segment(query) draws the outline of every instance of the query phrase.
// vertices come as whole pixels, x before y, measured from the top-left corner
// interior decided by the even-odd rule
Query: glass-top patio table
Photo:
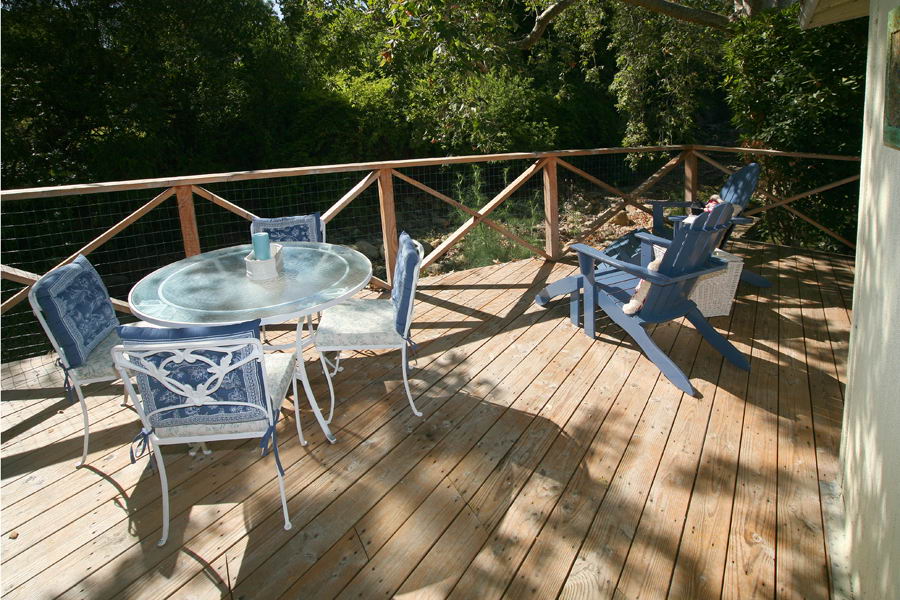
[[[302,319],[350,298],[370,281],[373,271],[369,259],[356,250],[338,245],[310,242],[282,242],[283,270],[278,277],[264,281],[255,281],[247,277],[244,259],[253,248],[248,244],[216,250],[180,260],[155,271],[138,282],[130,291],[128,301],[134,315],[148,322],[165,327],[232,324],[260,318],[263,325],[280,323],[296,318],[300,319],[297,334],[298,358],[295,376],[301,379],[318,421],[330,442],[336,441],[315,401],[303,362],[302,349],[314,342],[314,334],[301,339]]]
[[[244,259],[252,249],[250,245],[235,246],[205,253],[184,259],[161,268],[147,276],[132,288],[128,299],[135,316],[154,324],[167,327],[231,324],[260,318],[263,324],[278,323],[318,312],[352,296],[370,281],[372,274],[371,262],[358,251],[339,245],[309,242],[284,242],[282,251],[284,270],[278,277],[264,281],[254,281],[247,277]]]

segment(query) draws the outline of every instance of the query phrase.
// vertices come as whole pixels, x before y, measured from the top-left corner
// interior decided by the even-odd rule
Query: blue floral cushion
[[[262,365],[259,361],[251,361],[227,373],[218,387],[211,380],[215,376],[211,366],[206,361],[186,359],[173,349],[163,349],[156,353],[141,357],[130,355],[130,362],[135,365],[160,369],[162,375],[193,390],[199,387],[215,390],[190,406],[173,407],[190,403],[188,398],[163,385],[159,379],[136,371],[137,381],[143,407],[153,427],[246,422],[264,419],[268,413],[268,402],[264,395]],[[205,327],[171,328],[120,327],[118,331],[126,350],[139,345],[155,344],[176,347],[182,342],[209,341],[211,346],[249,337],[259,338],[259,320],[236,325]],[[246,346],[231,355],[223,351],[201,350],[192,352],[224,367],[238,363],[250,354],[252,347]],[[248,402],[261,408],[242,405],[218,404],[224,402]]]
[[[399,237],[398,251],[394,274],[391,298],[396,311],[395,326],[397,333],[406,338],[409,318],[409,309],[414,297],[416,276],[421,260],[416,244],[406,232],[402,232]]]
[[[34,285],[33,293],[52,336],[59,346],[69,367],[76,367],[83,364],[93,349],[99,344],[119,325],[107,290],[96,270],[84,256],[79,255],[73,262],[53,270],[45,275]]]
[[[324,242],[324,227],[321,221],[319,212],[309,215],[284,217],[267,219],[263,218],[254,218],[251,224],[251,234],[261,232],[268,232],[272,242],[305,242]]]

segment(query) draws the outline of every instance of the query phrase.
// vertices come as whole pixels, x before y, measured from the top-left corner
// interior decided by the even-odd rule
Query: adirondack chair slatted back
[[[721,189],[719,194],[722,201],[728,203],[740,206],[742,210],[746,208],[753,193],[757,185],[760,173],[760,167],[758,163],[750,163],[732,174]]]
[[[659,274],[675,277],[699,270],[706,266],[721,237],[721,233],[730,226],[730,222],[733,212],[733,206],[729,203],[722,203],[709,212],[698,215],[694,221],[681,225],[675,233],[674,238],[659,267]],[[688,297],[697,280],[692,278],[674,284],[665,286],[653,285],[640,312],[640,317],[647,322],[663,322],[684,314],[689,307]]]

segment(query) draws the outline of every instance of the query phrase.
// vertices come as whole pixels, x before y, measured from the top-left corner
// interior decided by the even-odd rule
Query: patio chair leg
[[[76,464],[76,468],[81,468],[86,462],[89,445],[89,437],[90,433],[89,428],[89,417],[85,399],[80,385],[75,385],[74,387],[80,403],[83,416],[83,426],[84,430],[83,437],[83,452],[80,461]]]
[[[286,498],[284,478],[276,461],[276,474],[278,481],[284,519],[284,529],[289,531],[292,527],[289,517]],[[273,463],[274,461],[274,451],[273,453]],[[273,442],[274,444],[274,437]]]
[[[578,327],[580,323],[581,311],[581,305],[582,291],[579,289],[570,293],[570,322],[576,327]]]
[[[296,424],[298,434],[301,446],[305,446],[308,444],[303,435],[301,422],[299,405],[300,401],[297,386],[297,381],[295,377],[292,381],[293,391],[293,400]]]
[[[413,400],[409,385],[408,376],[408,368],[407,347],[405,344],[401,349],[402,368],[404,384],[408,400],[413,413],[417,416],[421,417],[423,413],[418,410]]]
[[[162,523],[162,535],[160,539],[157,543],[157,546],[162,547],[166,543],[169,532],[169,494],[167,477],[163,457],[160,446],[153,442],[151,437],[152,454],[156,461],[158,467],[162,491],[162,506],[163,510]]]
[[[301,357],[298,356],[296,368],[295,377],[300,377],[302,383],[309,403],[316,419],[323,431],[326,437],[330,443],[335,443],[336,440],[322,414],[313,394],[311,386],[309,382],[305,368],[305,364]]]
[[[592,339],[596,339],[596,326],[597,294],[596,288],[590,285],[585,285],[583,295],[583,326],[585,334]]]
[[[696,397],[697,392],[688,378],[669,356],[658,347],[644,327],[632,321],[631,326],[625,328],[626,330],[654,364],[659,368],[663,375],[678,388],[689,395]]]
[[[617,324],[627,332],[659,370],[677,387],[687,394],[696,397],[697,392],[688,378],[669,356],[658,347],[644,327],[636,321],[625,315],[612,299],[602,292],[597,298],[599,304],[606,314]]]
[[[320,363],[328,385],[330,396],[330,406],[329,415],[325,423],[330,424],[333,418],[335,403],[335,395],[331,376],[334,374],[329,374],[328,363],[323,352],[319,352]],[[337,361],[341,360],[339,353]],[[337,366],[335,371],[337,371]]]
[[[728,360],[736,366],[744,370],[750,371],[750,365],[745,356],[725,338],[711,326],[705,317],[703,317],[699,310],[695,308],[686,314],[686,317],[695,327],[708,342]]]
[[[767,288],[772,286],[772,283],[764,277],[752,271],[745,269],[741,271],[740,280],[751,285],[758,287]]]

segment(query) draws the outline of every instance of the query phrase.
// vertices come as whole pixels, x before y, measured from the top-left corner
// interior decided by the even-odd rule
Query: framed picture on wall
[[[883,137],[884,144],[900,150],[900,7],[891,10],[888,14],[887,48],[888,48],[886,60],[887,70],[885,81],[885,91]]]

